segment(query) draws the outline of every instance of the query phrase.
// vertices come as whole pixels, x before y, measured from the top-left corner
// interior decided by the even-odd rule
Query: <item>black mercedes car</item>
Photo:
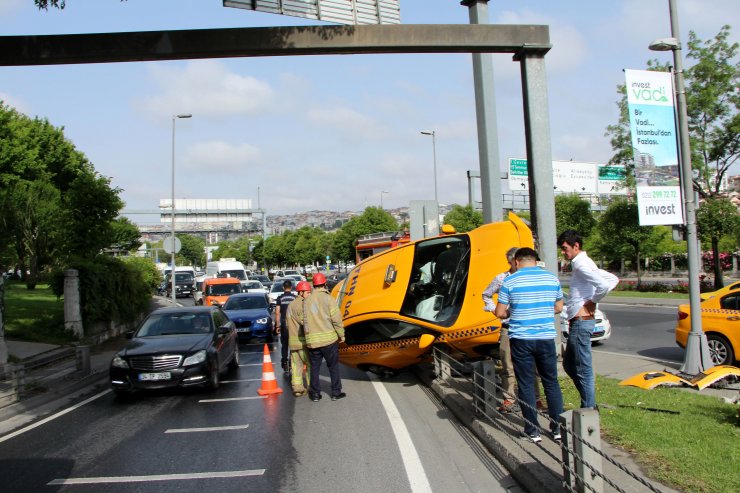
[[[153,311],[136,331],[127,335],[131,340],[113,358],[110,368],[110,379],[113,390],[117,393],[124,395],[140,389],[153,389],[202,385],[215,389],[219,387],[221,374],[228,369],[237,369],[239,364],[239,349],[235,326],[218,306],[193,307],[164,308]]]

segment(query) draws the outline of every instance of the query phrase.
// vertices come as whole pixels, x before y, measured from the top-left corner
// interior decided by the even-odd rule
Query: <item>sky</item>
[[[399,54],[252,58],[26,67],[0,67],[0,100],[29,116],[45,118],[58,127],[121,192],[127,210],[152,210],[171,196],[172,114],[191,113],[193,118],[176,120],[176,197],[194,199],[252,199],[252,207],[264,207],[268,216],[317,210],[360,211],[367,206],[401,207],[434,197],[433,140],[420,132],[435,130],[438,194],[441,204],[468,204],[467,170],[478,170],[477,135],[471,54]],[[573,0],[495,0],[487,4],[490,24],[549,24],[552,47],[546,61],[553,160],[605,163],[614,154],[604,130],[618,119],[616,86],[625,82],[623,69],[645,69],[647,60],[672,61],[672,53],[650,52],[647,47],[654,38],[671,37],[668,0],[627,0],[604,2]],[[225,7],[220,0],[68,0],[65,10],[38,11],[31,0],[0,0],[0,35],[29,35],[322,24],[316,21]],[[507,169],[509,158],[526,158],[519,65],[508,55],[493,55],[494,77],[501,170]],[[691,29],[702,39],[712,39],[725,23],[733,26],[732,41],[739,41],[740,2],[736,0],[677,0],[683,46]],[[403,24],[469,24],[469,10],[457,0],[399,0]],[[158,223],[158,215],[133,215],[128,217],[140,224]]]

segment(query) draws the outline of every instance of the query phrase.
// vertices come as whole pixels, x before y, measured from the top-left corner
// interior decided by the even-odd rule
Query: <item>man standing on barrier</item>
[[[518,387],[518,395],[525,423],[523,437],[535,443],[541,442],[541,438],[536,409],[534,385],[536,368],[542,381],[546,397],[552,438],[556,440],[560,439],[558,419],[563,410],[562,394],[557,378],[557,359],[555,342],[556,336],[554,315],[563,309],[563,293],[557,277],[551,273],[537,266],[538,255],[533,249],[525,247],[517,250],[515,257],[517,271],[504,279],[500,290],[495,315],[501,319],[509,318],[509,334],[512,360]]]
[[[617,285],[619,280],[616,276],[598,268],[582,249],[582,239],[574,229],[562,232],[557,241],[566,260],[571,260],[572,272],[568,297],[563,313],[569,323],[569,334],[563,356],[563,368],[573,381],[580,395],[582,408],[596,408],[594,374],[592,366],[591,338],[595,325],[595,314],[597,303]]]

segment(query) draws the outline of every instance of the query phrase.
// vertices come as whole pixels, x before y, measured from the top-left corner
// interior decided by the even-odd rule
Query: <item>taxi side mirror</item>
[[[425,349],[432,345],[436,339],[434,335],[430,334],[422,334],[420,337],[419,344],[419,348],[421,349]]]

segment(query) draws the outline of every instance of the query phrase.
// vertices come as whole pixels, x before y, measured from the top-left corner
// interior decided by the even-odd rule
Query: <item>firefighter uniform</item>
[[[314,286],[314,290],[305,300],[305,308],[306,322],[305,331],[310,363],[310,379],[309,396],[314,401],[320,400],[321,396],[319,373],[322,359],[326,360],[331,380],[331,394],[332,400],[344,398],[339,370],[339,343],[344,341],[344,329],[340,312],[335,300],[329,293],[324,285]]]
[[[290,351],[291,379],[291,385],[295,396],[301,396],[305,394],[307,388],[310,384],[310,363],[306,346],[306,341],[304,328],[306,323],[305,304],[305,298],[299,296],[289,304],[287,308],[285,321],[287,326],[288,344]],[[304,387],[304,373],[305,373],[307,381]]]

